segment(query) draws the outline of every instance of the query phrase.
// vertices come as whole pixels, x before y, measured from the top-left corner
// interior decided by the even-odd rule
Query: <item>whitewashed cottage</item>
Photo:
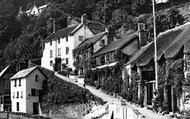
[[[39,97],[39,93],[42,89],[43,80],[47,79],[46,78],[46,77],[40,69],[37,66],[22,70],[18,72],[13,76],[10,78],[11,82],[11,98],[12,112],[20,112],[34,114],[40,114],[41,110],[40,108]]]

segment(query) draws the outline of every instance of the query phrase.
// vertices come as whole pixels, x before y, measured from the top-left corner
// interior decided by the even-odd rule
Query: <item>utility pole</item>
[[[157,43],[156,39],[157,41],[156,34],[156,21],[155,8],[155,0],[152,0],[153,5],[152,10],[153,8],[153,18],[154,32],[154,52],[155,58],[154,56],[155,68],[155,74],[156,88],[155,88],[157,92],[158,90],[158,69],[157,56]]]

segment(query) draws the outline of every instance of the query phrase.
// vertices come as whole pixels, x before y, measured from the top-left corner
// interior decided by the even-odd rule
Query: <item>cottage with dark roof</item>
[[[42,89],[42,85],[44,80],[46,79],[46,75],[41,71],[41,69],[36,66],[34,67],[28,68],[20,71],[10,78],[11,82],[11,106],[12,112],[20,112],[34,114],[41,114],[39,95]]]
[[[79,22],[75,20],[73,20],[69,15],[68,18],[68,27],[57,31],[57,32],[50,34],[44,41],[45,46],[44,49],[43,53],[41,66],[51,70],[58,71],[62,70],[62,65],[64,64],[73,70],[76,68],[73,65],[74,61],[73,54],[73,50],[82,42],[87,38],[92,36],[96,33],[89,25],[94,24],[91,22],[88,21],[85,14],[81,16],[81,21]]]

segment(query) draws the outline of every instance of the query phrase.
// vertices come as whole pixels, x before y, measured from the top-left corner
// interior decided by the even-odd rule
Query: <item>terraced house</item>
[[[68,22],[67,20],[68,27],[57,31],[58,32],[53,33],[47,37],[44,41],[44,49],[42,58],[42,62],[41,66],[51,70],[59,71],[62,70],[62,65],[65,64],[67,65],[65,66],[72,68],[73,71],[75,68],[73,65],[74,62],[73,51],[76,47],[88,37],[90,37],[102,31],[103,26],[101,23],[87,20],[85,13],[83,16],[82,14],[80,21],[78,21],[78,18],[68,16]]]
[[[90,85],[94,85],[98,88],[102,88],[110,92],[114,92],[119,93],[122,91],[123,87],[122,72],[122,68],[124,63],[128,61],[129,57],[130,57],[142,46],[146,45],[146,39],[141,36],[143,36],[142,34],[139,38],[139,34],[140,34],[144,33],[140,31],[130,34],[126,34],[122,36],[122,38],[116,40],[107,45],[106,45],[95,52],[93,54],[91,57],[91,61],[90,68],[87,73],[85,78],[86,83],[89,83]],[[107,86],[110,85],[109,87]],[[110,86],[113,85],[115,86]]]
[[[190,23],[185,23],[187,24],[182,25],[159,34],[157,38],[158,63],[158,67],[159,71],[158,74],[159,78],[158,79],[159,85],[158,92],[159,96],[157,102],[161,108],[166,109],[166,111],[174,112],[180,110],[189,110],[189,82],[189,46],[190,34],[189,36],[190,28]],[[133,71],[133,67],[137,67],[137,71],[140,77],[138,84],[139,84],[138,91],[138,95],[143,101],[144,106],[152,106],[155,93],[155,88],[154,65],[154,49],[154,45],[152,41],[151,43],[142,48],[131,58],[126,67],[130,66]]]

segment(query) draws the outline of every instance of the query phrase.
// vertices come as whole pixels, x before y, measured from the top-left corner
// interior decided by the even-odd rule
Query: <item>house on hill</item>
[[[28,68],[20,71],[10,78],[11,82],[11,105],[12,112],[20,112],[34,114],[41,114],[41,112],[39,100],[39,95],[42,89],[43,80],[47,79],[46,78],[46,74],[45,76],[41,69],[36,66],[34,67]]]
[[[74,62],[73,51],[77,46],[87,38],[93,36],[96,32],[97,34],[97,29],[96,29],[92,27],[95,22],[88,21],[85,14],[81,16],[80,22],[76,21],[78,20],[73,19],[72,20],[70,16],[68,16],[68,27],[57,31],[57,32],[50,34],[44,41],[44,49],[43,53],[41,66],[54,71],[58,71],[62,70],[62,65],[65,64],[67,65],[65,66],[72,68],[73,71],[75,68],[73,65]]]

